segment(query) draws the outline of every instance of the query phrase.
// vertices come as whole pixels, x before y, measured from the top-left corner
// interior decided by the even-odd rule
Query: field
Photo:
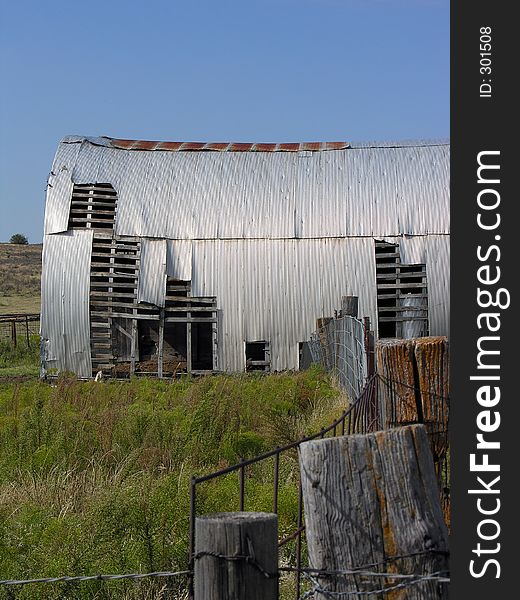
[[[23,245],[0,243],[0,314],[19,313],[40,313],[40,289],[42,244]]]
[[[127,382],[79,382],[70,377],[61,377],[54,386],[34,380],[0,382],[0,579],[105,573],[134,573],[185,568],[188,546],[189,484],[192,474],[203,474],[296,439],[331,422],[344,409],[344,400],[319,369],[294,374],[214,376],[196,379],[187,378],[171,382],[140,379]],[[119,598],[128,599],[185,597],[165,593],[165,580],[142,580],[138,582],[93,582],[77,584],[41,584],[19,588],[11,598]],[[297,454],[281,461],[280,535],[294,531],[297,517]],[[201,487],[199,513],[238,509],[238,482],[236,474]],[[246,477],[246,510],[272,510],[272,464],[259,466]],[[288,562],[294,549],[289,545],[282,560]]]

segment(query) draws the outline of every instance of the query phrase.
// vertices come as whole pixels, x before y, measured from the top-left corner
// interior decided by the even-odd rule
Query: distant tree
[[[10,239],[10,243],[13,244],[27,245],[28,243],[28,239],[25,235],[20,233],[17,233],[12,235]]]

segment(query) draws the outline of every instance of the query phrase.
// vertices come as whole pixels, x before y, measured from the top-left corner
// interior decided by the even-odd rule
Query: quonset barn
[[[71,371],[85,379],[101,371],[116,376],[147,372],[166,377],[181,372],[243,371],[251,360],[263,362],[265,370],[299,369],[300,344],[309,338],[318,317],[332,315],[345,294],[358,295],[360,315],[369,315],[379,337],[403,337],[410,320],[419,334],[444,335],[448,334],[449,298],[449,143],[350,144],[344,143],[256,144],[155,142],[69,136],[60,142],[48,181],[44,235],[41,326],[43,374]]]

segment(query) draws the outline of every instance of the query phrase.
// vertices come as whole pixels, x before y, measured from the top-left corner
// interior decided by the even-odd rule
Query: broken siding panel
[[[90,345],[89,297],[90,275],[90,267],[93,235],[92,231],[83,230],[45,236],[43,249],[41,334],[46,348],[47,358],[46,368],[56,368],[58,372],[69,371],[76,373],[80,377],[91,377],[92,371]]]
[[[140,264],[138,279],[137,301],[153,304],[159,307],[165,307],[166,283],[166,271],[167,257],[166,240],[159,240],[141,239]]]
[[[192,241],[178,240],[167,240],[167,249],[166,268],[168,276],[181,281],[192,281]]]
[[[73,187],[72,173],[77,161],[78,156],[81,146],[80,144],[60,144],[56,153],[51,172],[49,175],[46,197],[45,217],[44,226],[44,234],[49,234],[62,232],[67,230],[68,224],[70,205]]]

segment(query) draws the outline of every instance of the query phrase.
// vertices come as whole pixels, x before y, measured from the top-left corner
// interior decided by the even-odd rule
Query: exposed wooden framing
[[[138,351],[138,332],[137,319],[133,317],[132,322],[132,326],[131,349],[130,373],[131,375],[135,373],[136,358]],[[134,316],[136,312],[134,309]]]
[[[151,315],[143,314],[143,315],[136,313],[137,314],[131,313],[124,313],[114,312],[110,313],[112,317],[116,317],[126,319],[148,320],[152,320],[159,321],[159,315]],[[107,317],[109,313],[106,311],[91,311],[91,316],[103,317]],[[182,318],[181,321],[185,321]]]
[[[159,312],[159,322],[158,345],[158,377],[161,378],[163,377],[163,357],[164,335],[164,315],[165,313],[164,308],[161,308]]]
[[[115,289],[118,288],[132,289],[137,290],[137,283],[130,283],[114,282],[110,283],[103,281],[94,281],[93,282],[91,278],[90,287],[93,288],[106,288],[110,287]]]
[[[127,298],[136,297],[137,295],[135,292],[131,293],[119,292],[97,291],[91,291],[90,293],[91,299],[92,297],[99,298],[107,297],[114,298]]]
[[[186,326],[187,344],[186,360],[187,358],[187,372],[191,374],[192,368],[192,329],[191,325],[192,321],[190,311],[187,314]],[[172,322],[171,319],[175,319],[170,317],[167,322]]]
[[[175,322],[184,323],[217,323],[217,318],[215,317],[166,317],[165,320],[166,323],[171,323]],[[148,316],[144,318],[149,318]]]
[[[214,298],[202,297],[197,297],[175,296],[170,296],[168,295],[164,298],[168,301],[183,302],[187,304],[190,303],[200,303],[209,304],[213,306],[217,305],[216,304],[216,300]]]
[[[395,324],[395,328],[390,326],[385,328],[386,335],[401,337],[403,333],[403,323],[418,322],[423,324],[422,328],[427,334],[428,324],[428,316],[426,270],[426,266],[422,264],[405,265],[400,262],[399,245],[385,242],[376,242],[375,246],[378,318],[378,323]]]

